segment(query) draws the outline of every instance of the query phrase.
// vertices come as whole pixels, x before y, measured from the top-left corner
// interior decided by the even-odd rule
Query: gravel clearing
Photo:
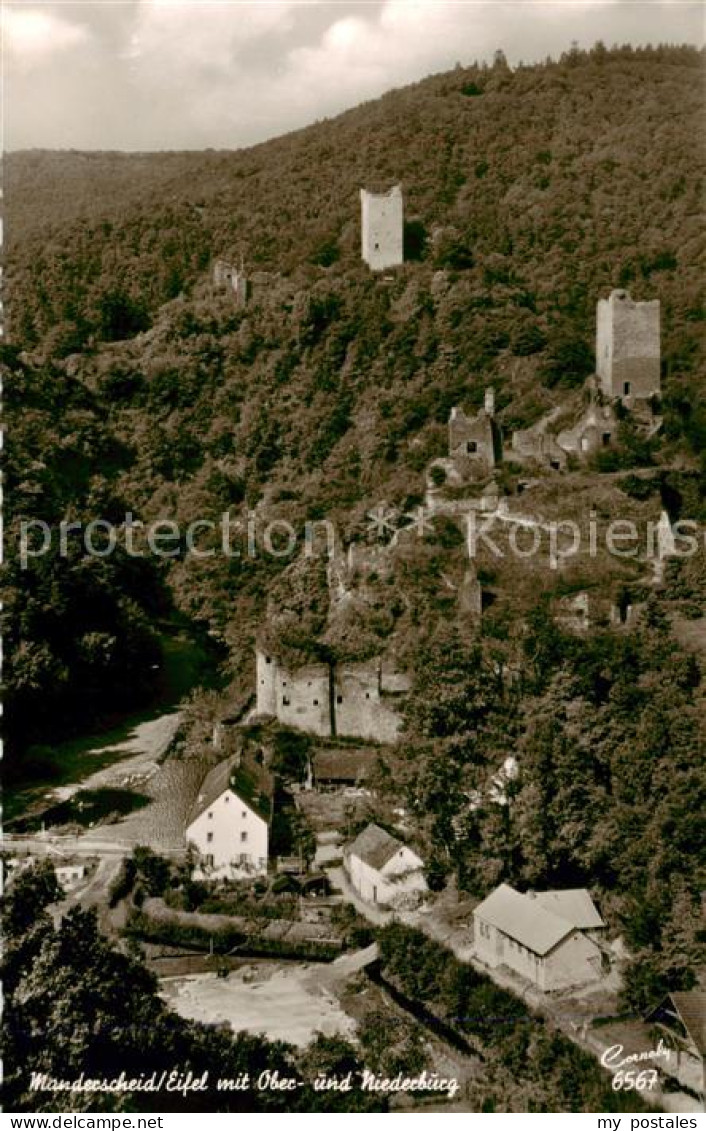
[[[226,979],[219,978],[214,973],[162,979],[161,994],[171,1008],[183,1017],[211,1024],[227,1022],[233,1030],[265,1034],[270,1040],[283,1040],[303,1048],[319,1033],[330,1036],[338,1034],[355,1040],[355,1022],[342,1009],[335,997],[318,982],[319,970],[315,964],[269,965],[249,964],[231,972]]]

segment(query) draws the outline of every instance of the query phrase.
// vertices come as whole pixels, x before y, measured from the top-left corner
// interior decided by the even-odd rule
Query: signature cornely
[[[613,1070],[647,1062],[653,1062],[660,1059],[669,1060],[670,1056],[670,1051],[660,1037],[656,1048],[625,1055],[623,1044],[612,1045],[604,1051],[601,1057],[602,1065]]]

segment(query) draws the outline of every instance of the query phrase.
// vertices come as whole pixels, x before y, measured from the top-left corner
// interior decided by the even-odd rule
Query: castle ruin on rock
[[[271,652],[258,648],[256,652],[256,675],[257,715],[276,717],[282,724],[324,737],[355,737],[383,742],[395,742],[401,727],[399,701],[409,689],[409,677],[378,657],[368,661],[333,663],[318,662],[293,668],[287,667]]]

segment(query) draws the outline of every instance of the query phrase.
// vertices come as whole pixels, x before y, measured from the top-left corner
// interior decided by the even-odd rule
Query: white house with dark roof
[[[427,886],[423,873],[423,860],[401,841],[375,824],[369,824],[344,850],[344,866],[353,888],[366,901],[379,904],[389,904],[404,896],[427,892]]]
[[[268,863],[269,832],[272,817],[273,781],[265,766],[254,757],[237,755],[220,763],[206,775],[188,818],[186,833],[187,842],[198,852],[198,862],[193,875],[203,878],[233,878],[266,875]]]
[[[603,963],[603,949],[598,941],[605,930],[605,924],[586,889],[570,889],[522,894],[506,884],[501,884],[473,911],[475,956],[491,967],[506,966],[544,991],[561,989],[590,982],[600,977]]]

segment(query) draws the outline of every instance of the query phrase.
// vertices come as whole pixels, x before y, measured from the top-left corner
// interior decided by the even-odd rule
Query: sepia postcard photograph
[[[0,0],[2,189],[0,373],[4,395],[2,629],[2,1127],[185,1131],[192,1117],[223,1128],[232,1114],[464,1115],[482,1128],[706,1129],[706,6],[691,0]]]

